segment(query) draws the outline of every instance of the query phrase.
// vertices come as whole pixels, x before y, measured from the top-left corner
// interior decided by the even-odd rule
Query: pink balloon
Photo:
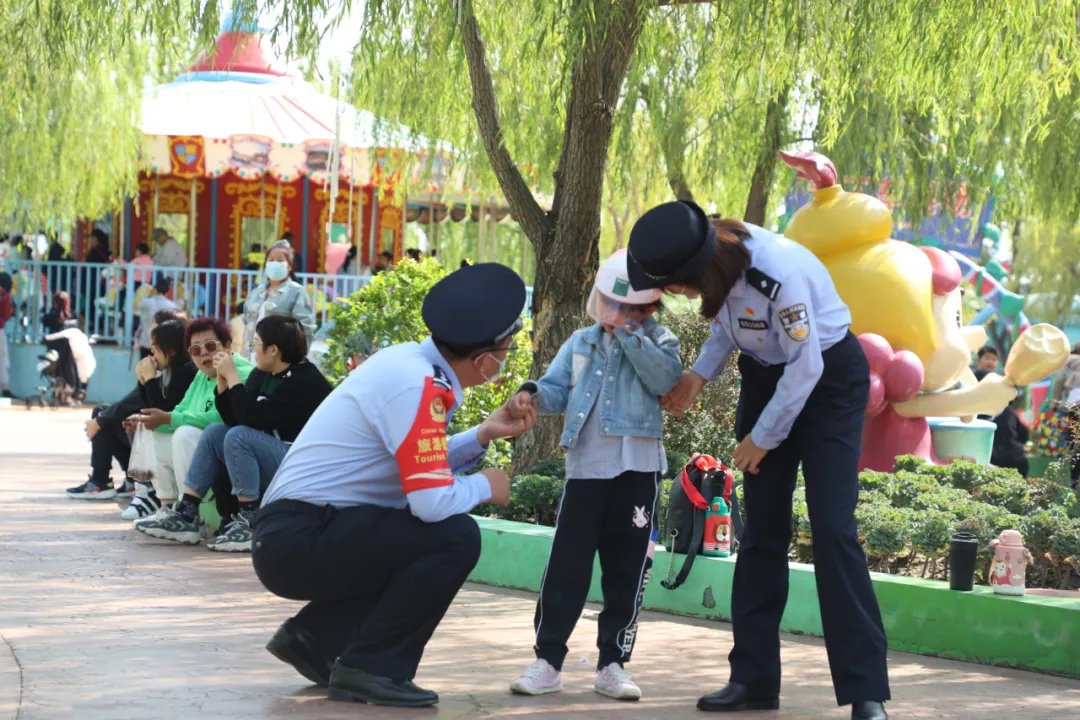
[[[893,355],[893,350],[887,340],[882,336],[871,333],[858,335],[858,340],[866,356],[871,372],[883,376]]]
[[[884,410],[887,405],[884,383],[881,376],[876,373],[871,373],[870,380],[869,397],[866,410],[867,415],[873,417],[878,415]]]
[[[911,399],[917,394],[924,380],[924,370],[921,360],[912,351],[902,350],[895,354],[884,374],[884,379],[886,395],[890,402],[897,402]]]

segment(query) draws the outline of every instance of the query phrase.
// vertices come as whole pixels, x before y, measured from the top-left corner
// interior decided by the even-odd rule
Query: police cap
[[[716,233],[704,212],[696,203],[686,201],[673,201],[656,206],[640,217],[631,231],[628,247],[627,269],[631,286],[636,290],[659,288],[672,284],[681,284],[694,275],[699,267],[713,256],[716,246]]]
[[[522,328],[521,316],[526,302],[526,288],[524,282],[512,269],[497,263],[482,263],[458,269],[438,281],[427,294],[422,305],[422,317],[433,338],[461,355],[484,348],[493,347]]]

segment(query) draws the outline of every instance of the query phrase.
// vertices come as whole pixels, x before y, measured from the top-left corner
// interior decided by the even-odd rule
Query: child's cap
[[[600,264],[594,284],[595,291],[614,301],[631,305],[642,305],[657,302],[661,297],[662,291],[658,289],[635,290],[631,287],[627,267],[627,253],[624,249],[617,251]]]

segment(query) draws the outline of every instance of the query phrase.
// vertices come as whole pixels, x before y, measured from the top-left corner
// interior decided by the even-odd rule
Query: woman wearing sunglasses
[[[129,418],[154,430],[155,450],[157,461],[153,479],[153,484],[161,505],[157,514],[136,520],[136,526],[165,514],[180,495],[178,484],[184,481],[203,430],[209,425],[223,422],[215,404],[217,380],[214,358],[216,354],[229,349],[232,339],[228,326],[216,318],[204,317],[191,322],[187,327],[186,342],[188,353],[199,371],[181,401],[169,412],[155,408],[148,408]],[[232,354],[237,374],[245,381],[254,367],[249,361],[237,354]]]

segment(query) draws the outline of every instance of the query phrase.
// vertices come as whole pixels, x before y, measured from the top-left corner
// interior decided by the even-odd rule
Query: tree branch
[[[486,62],[485,49],[476,17],[470,2],[462,2],[463,9],[462,26],[462,39],[472,87],[472,107],[476,116],[479,130],[486,152],[496,177],[516,220],[533,243],[537,243],[548,231],[549,222],[544,211],[536,201],[507,149],[498,114],[498,109],[491,75]]]

